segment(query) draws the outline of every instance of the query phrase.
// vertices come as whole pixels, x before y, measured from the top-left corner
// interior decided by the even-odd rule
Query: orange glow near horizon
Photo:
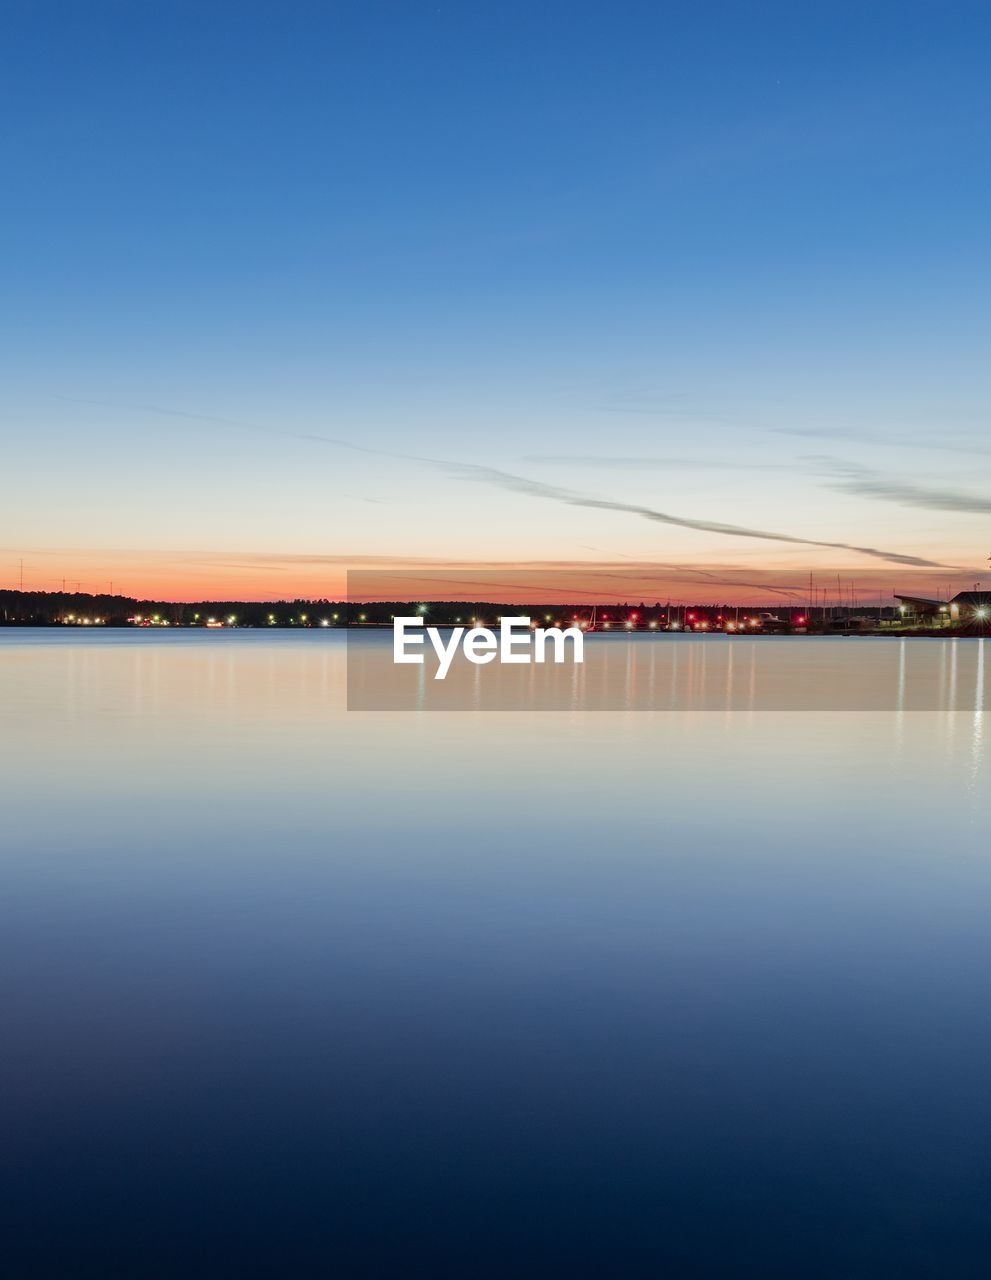
[[[763,600],[803,607],[810,599],[809,569],[741,568],[737,565],[674,566],[647,562],[577,561],[486,562],[374,557],[345,563],[342,557],[255,556],[205,552],[184,553],[36,552],[24,556],[23,587],[28,591],[84,593],[185,603],[208,600],[276,601],[301,599],[370,600],[489,600],[496,603],[604,603],[618,600],[734,604]],[[812,588],[820,599],[868,604],[890,602],[895,591],[944,598],[972,585],[972,574],[846,565],[839,569],[821,566],[813,572]],[[20,563],[11,575],[8,552],[4,586],[16,590],[20,583]]]

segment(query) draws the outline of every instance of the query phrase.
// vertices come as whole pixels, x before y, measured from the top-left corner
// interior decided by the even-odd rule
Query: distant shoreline
[[[391,628],[394,617],[418,615],[436,627],[490,625],[502,617],[528,615],[540,624],[580,626],[592,633],[703,633],[733,635],[835,635],[925,637],[984,635],[988,629],[986,608],[957,619],[937,615],[923,621],[896,605],[793,605],[619,601],[607,604],[446,600],[349,602],[345,600],[301,599],[267,602],[247,600],[157,601],[117,595],[76,592],[38,592],[2,589],[0,593],[0,628],[149,629],[333,629],[354,630]]]
[[[884,639],[889,640],[912,639],[939,640],[982,639],[991,632],[971,627],[947,628],[940,630],[905,627],[843,629],[817,626],[810,628],[793,629],[728,631],[720,629],[684,630],[673,628],[618,628],[614,630],[597,629],[593,632],[586,631],[586,637],[593,640],[644,639],[690,639],[721,638],[729,641],[751,639]],[[389,622],[343,622],[325,627],[318,624],[291,625],[278,623],[269,625],[237,624],[214,627],[198,623],[166,624],[148,627],[122,622],[77,623],[0,621],[0,633],[22,633],[26,632],[93,635],[109,632],[152,635],[200,632],[218,636],[247,632],[252,634],[318,632],[376,635],[391,634],[392,628]],[[438,630],[450,630],[458,624],[437,622]]]

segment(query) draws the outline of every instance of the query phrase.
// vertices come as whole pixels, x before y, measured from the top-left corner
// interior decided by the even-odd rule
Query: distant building
[[[899,602],[899,612],[901,620],[905,625],[922,627],[959,626],[970,626],[991,623],[991,592],[975,591],[963,591],[947,601],[904,594],[894,596]]]
[[[965,624],[974,622],[991,621],[991,592],[973,591],[965,591],[957,594],[949,603],[949,613],[952,622]]]
[[[946,622],[950,614],[950,602],[917,596],[896,594],[895,599],[899,601],[899,614],[905,623],[911,625],[938,625]]]

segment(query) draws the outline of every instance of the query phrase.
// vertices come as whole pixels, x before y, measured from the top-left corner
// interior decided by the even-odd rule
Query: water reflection
[[[977,643],[977,658],[975,682],[971,760],[971,783],[972,791],[978,784],[983,761],[984,743],[984,708],[985,692],[984,687],[985,641],[982,637]]]
[[[690,636],[588,636],[583,665],[476,666],[458,657],[443,682],[435,680],[430,659],[422,666],[395,666],[387,636],[352,635],[348,642],[348,704],[351,710],[504,710],[769,711],[894,711],[901,718],[906,712],[971,710],[984,693],[983,641],[941,640]],[[738,664],[747,672],[742,681],[735,678]],[[903,719],[895,722],[896,735],[901,734]]]
[[[332,635],[45,636],[0,635],[0,780],[5,790],[0,886],[0,1117],[4,1272],[13,1276],[228,1275],[643,1277],[984,1277],[988,1249],[991,1017],[983,976],[991,968],[989,822],[983,645],[659,641],[621,638],[591,647],[588,669],[561,668],[565,714],[349,714],[347,698],[374,691],[382,669]],[[524,667],[497,691],[546,706],[545,672]],[[489,710],[493,687],[481,669],[461,689]],[[412,705],[433,706],[434,684],[412,667]],[[870,700],[875,711],[835,716],[837,699]]]

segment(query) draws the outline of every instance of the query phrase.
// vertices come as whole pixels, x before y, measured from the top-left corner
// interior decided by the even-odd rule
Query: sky
[[[904,589],[933,595],[991,580],[991,391],[987,366],[991,10],[981,3],[852,3],[480,2],[56,3],[8,0],[3,17],[2,129],[0,427],[6,485],[0,512],[0,585],[116,592],[181,599],[340,596],[347,571],[439,566],[499,574],[520,566],[556,579],[621,570],[634,597],[732,601],[840,578],[870,600]]]

